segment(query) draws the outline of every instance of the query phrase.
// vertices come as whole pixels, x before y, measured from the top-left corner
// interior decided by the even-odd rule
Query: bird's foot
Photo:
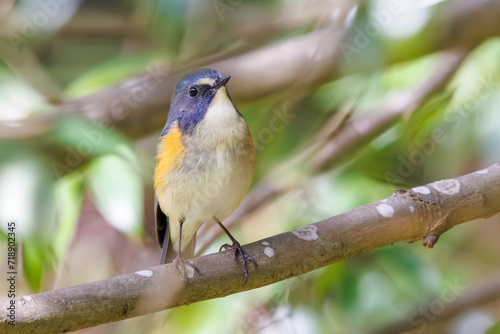
[[[194,272],[196,272],[200,274],[199,270],[197,267],[191,260],[183,258],[180,254],[181,253],[177,253],[176,257],[174,259],[173,263],[178,273],[185,284],[186,288],[187,286],[187,277],[191,278],[194,276]]]
[[[244,251],[240,244],[236,241],[234,241],[232,245],[226,244],[222,245],[219,250],[220,251],[230,249],[232,249],[233,253],[233,263],[235,262],[237,257],[239,257],[243,267],[243,271],[245,279],[244,285],[245,284],[247,283],[248,275],[246,260],[250,261],[256,265],[256,263],[254,259],[248,254]]]

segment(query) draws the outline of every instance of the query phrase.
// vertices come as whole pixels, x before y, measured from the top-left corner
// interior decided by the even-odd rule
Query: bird
[[[173,94],[167,120],[157,145],[156,166],[154,174],[155,205],[155,221],[157,241],[161,249],[160,265],[172,261],[187,287],[186,266],[190,266],[199,273],[198,269],[190,259],[194,256],[194,249],[197,231],[203,223],[217,223],[231,240],[232,244],[223,244],[219,251],[230,249],[233,251],[233,264],[239,256],[242,265],[245,285],[248,279],[247,261],[256,264],[255,260],[243,250],[240,244],[231,234],[222,223],[241,203],[249,188],[253,178],[255,165],[255,152],[249,126],[230,98],[226,86],[231,76],[222,76],[217,70],[203,68],[185,74],[177,85]]]

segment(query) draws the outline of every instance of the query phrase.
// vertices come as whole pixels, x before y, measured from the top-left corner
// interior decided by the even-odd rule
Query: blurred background
[[[157,265],[160,252],[154,234],[152,177],[157,139],[166,121],[172,90],[181,75],[194,68],[211,67],[232,78],[227,87],[237,107],[247,120],[253,134],[257,157],[256,174],[250,191],[239,210],[226,223],[242,244],[287,231],[392,195],[392,191],[476,171],[500,160],[500,3],[496,1],[385,0],[381,1],[248,0],[174,1],[94,0],[0,1],[0,255],[7,258],[7,223],[15,220],[18,245],[18,296],[51,290],[111,277]],[[419,244],[399,243],[260,289],[81,331],[87,333],[469,333],[499,333],[500,305],[500,215],[461,225],[444,234],[432,251]],[[198,253],[215,252],[227,239],[210,226],[199,233]],[[7,282],[1,279],[0,291],[8,291]],[[8,272],[6,261],[1,261],[2,272]]]

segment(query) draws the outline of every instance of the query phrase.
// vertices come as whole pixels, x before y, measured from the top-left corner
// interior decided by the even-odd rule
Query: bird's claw
[[[254,259],[247,253],[246,253],[238,242],[233,242],[233,244],[232,245],[226,244],[222,245],[219,250],[219,252],[223,250],[232,249],[233,253],[233,263],[235,262],[237,257],[239,256],[243,267],[244,277],[245,275],[245,280],[244,284],[246,284],[248,279],[248,274],[246,260],[250,261],[256,265],[256,263]]]

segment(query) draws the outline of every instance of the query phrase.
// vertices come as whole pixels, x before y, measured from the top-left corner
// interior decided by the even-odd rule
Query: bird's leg
[[[236,260],[237,256],[239,256],[243,267],[243,271],[245,278],[244,284],[247,284],[248,274],[246,260],[248,260],[256,265],[255,260],[248,254],[244,251],[240,244],[231,234],[220,221],[215,216],[214,218],[215,222],[219,225],[232,241],[232,245],[226,244],[221,246],[219,251],[228,249],[232,249],[233,253],[233,264]]]
[[[199,270],[193,262],[188,259],[184,259],[181,252],[181,247],[182,227],[184,222],[184,218],[179,221],[179,232],[178,247],[178,251],[176,256],[173,262],[178,272],[181,276],[183,281],[184,281],[186,287],[187,287],[187,283],[186,272],[185,266],[187,265],[193,268],[194,270],[195,271],[199,273]]]

